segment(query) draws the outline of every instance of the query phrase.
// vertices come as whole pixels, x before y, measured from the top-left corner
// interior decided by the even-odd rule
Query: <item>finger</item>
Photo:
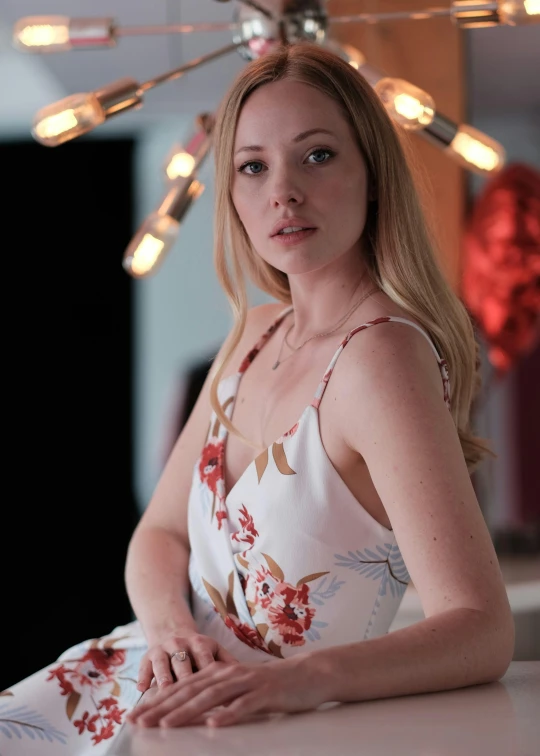
[[[137,689],[142,692],[146,691],[149,687],[152,680],[153,675],[153,671],[152,662],[148,659],[144,658],[141,662],[139,669],[139,672],[137,685]]]
[[[207,667],[215,662],[215,658],[212,649],[207,642],[199,642],[191,643],[190,653],[193,659],[195,667],[199,671]]]
[[[177,727],[190,724],[201,716],[211,711],[216,707],[230,704],[235,701],[237,697],[243,695],[246,691],[247,683],[243,680],[237,680],[233,682],[225,681],[216,684],[185,700],[181,703],[172,700],[165,702],[164,707],[157,707],[155,712],[152,712],[153,722],[162,727]]]
[[[176,706],[180,706],[198,693],[205,689],[205,684],[200,682],[198,676],[192,676],[190,681],[180,687],[176,685],[172,686],[167,686],[147,701],[142,701],[128,714],[127,719],[133,723],[145,726],[153,726],[157,724],[159,717],[157,713],[163,714]]]
[[[211,713],[206,720],[206,724],[211,727],[217,727],[228,726],[239,723],[248,719],[254,714],[264,709],[264,702],[260,695],[256,695],[251,691],[248,693],[240,696],[230,703],[227,707]]]
[[[173,683],[173,674],[171,666],[171,661],[169,656],[165,651],[161,651],[153,658],[153,673],[157,683],[160,688]]]
[[[175,676],[176,680],[180,680],[190,676],[193,674],[193,665],[190,656],[187,652],[183,661],[179,656],[172,655],[170,659],[171,666]]]
[[[207,676],[202,673],[198,673],[180,687],[176,685],[163,688],[148,700],[142,700],[128,716],[129,721],[148,726],[153,726],[157,724],[160,717],[183,705],[200,694],[210,689],[218,683],[225,683],[231,689],[230,679],[225,680],[221,677]],[[245,682],[245,678],[241,679],[237,677],[236,682]]]

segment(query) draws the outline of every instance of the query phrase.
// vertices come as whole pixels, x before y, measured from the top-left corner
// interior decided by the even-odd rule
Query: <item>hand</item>
[[[218,726],[237,724],[250,718],[255,714],[275,712],[296,712],[314,709],[330,699],[318,675],[305,659],[295,658],[253,666],[238,663],[233,665],[216,662],[190,678],[185,678],[159,691],[148,702],[142,701],[128,716],[128,721],[143,726],[177,727],[197,723],[204,719],[207,725]]]
[[[228,665],[237,662],[236,658],[211,638],[191,631],[181,635],[171,635],[162,642],[151,646],[141,660],[137,688],[140,692],[144,692],[150,687],[153,678],[159,687],[170,685],[174,682],[192,675],[194,671],[199,671],[209,666],[217,660]],[[177,656],[172,656],[177,651],[187,651],[187,658],[183,661]]]

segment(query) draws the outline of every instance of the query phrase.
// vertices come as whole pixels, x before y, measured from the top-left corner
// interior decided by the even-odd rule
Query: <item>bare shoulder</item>
[[[336,366],[335,381],[342,394],[348,394],[354,390],[371,391],[376,389],[379,394],[385,395],[389,398],[393,395],[401,396],[406,391],[417,390],[432,393],[438,397],[443,397],[443,388],[439,363],[433,343],[425,329],[415,318],[399,307],[379,307],[375,305],[364,328],[360,327],[348,343]]]
[[[279,317],[282,312],[287,309],[287,305],[281,302],[272,302],[259,305],[249,308],[247,313],[246,322],[242,336],[230,359],[225,371],[224,378],[236,371],[241,361],[247,354],[257,343],[262,336]]]
[[[279,302],[271,302],[252,307],[248,310],[246,322],[245,335],[254,335],[257,339],[257,334],[262,335],[266,329],[270,327],[284,310],[288,307],[285,303]]]

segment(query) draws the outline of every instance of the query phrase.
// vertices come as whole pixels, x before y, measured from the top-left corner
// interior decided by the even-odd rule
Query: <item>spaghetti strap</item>
[[[289,305],[283,310],[262,335],[254,346],[243,359],[239,367],[237,375],[241,375],[246,371],[257,355],[271,336],[277,329],[286,316],[293,310],[293,306]]]
[[[381,317],[364,323],[350,330],[339,346],[328,366],[326,371],[318,387],[311,405],[318,409],[330,378],[338,358],[345,347],[353,336],[357,333],[368,328],[382,323],[393,322],[399,322],[414,328],[425,337],[433,351],[437,359],[441,373],[443,384],[445,405],[450,409],[450,391],[448,370],[446,361],[441,356],[427,332],[412,321],[407,319],[395,316],[390,316],[386,317]]]

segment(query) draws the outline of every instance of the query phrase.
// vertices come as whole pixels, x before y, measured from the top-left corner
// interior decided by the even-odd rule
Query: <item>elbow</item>
[[[513,659],[515,650],[515,622],[511,611],[495,618],[490,618],[490,625],[491,633],[487,636],[492,638],[492,643],[486,643],[485,648],[486,652],[486,669],[488,678],[485,682],[494,682],[500,680],[506,673]]]

